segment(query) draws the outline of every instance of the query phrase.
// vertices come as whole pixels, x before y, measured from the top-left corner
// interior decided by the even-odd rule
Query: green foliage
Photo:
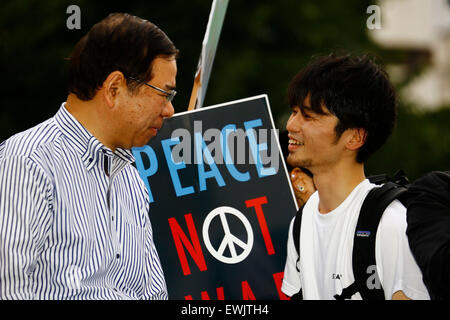
[[[344,6],[341,1],[286,0],[276,1],[235,1],[231,0],[227,14],[206,99],[206,104],[211,104],[263,93],[268,93],[272,111],[279,127],[285,126],[283,116],[289,111],[285,102],[286,89],[290,80],[310,59],[312,55],[329,52],[335,49],[345,49],[358,52],[373,47],[366,35],[366,11],[369,1],[353,0],[346,1]]]
[[[411,180],[415,180],[420,176],[427,172],[435,170],[450,170],[450,107],[445,107],[432,111],[419,111],[410,106],[400,106],[397,127],[385,146],[382,147],[368,162],[366,168],[366,173],[370,175],[372,174],[387,173],[392,174],[398,169],[403,169]]]
[[[178,62],[177,96],[174,102],[176,112],[185,111],[188,104],[201,47],[212,1],[206,0],[139,1],[35,0],[3,0],[0,4],[0,64],[1,76],[0,142],[13,134],[37,124],[53,115],[66,98],[67,58],[76,42],[88,31],[91,26],[112,12],[127,12],[152,21],[167,33],[181,52]],[[286,89],[291,78],[314,55],[341,49],[353,52],[373,52],[386,62],[406,59],[407,55],[403,51],[388,52],[379,48],[368,39],[366,24],[366,8],[375,1],[363,0],[348,0],[344,1],[328,0],[230,0],[208,89],[205,104],[210,105],[247,97],[264,93],[268,94],[276,125],[283,130],[289,111],[285,101]],[[421,114],[403,109],[400,114],[398,128],[389,142],[368,164],[368,172],[390,172],[399,167],[406,169],[407,173],[416,176],[430,170],[448,168],[449,150],[448,131],[445,126],[449,119],[449,109]],[[81,30],[68,30],[66,26],[67,15],[66,8],[73,3],[81,8]]]

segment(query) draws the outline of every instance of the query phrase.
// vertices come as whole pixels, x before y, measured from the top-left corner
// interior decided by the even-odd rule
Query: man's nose
[[[286,130],[290,132],[295,132],[299,131],[300,125],[299,121],[298,121],[297,117],[290,117],[287,122],[286,126]]]
[[[174,113],[174,108],[172,102],[170,101],[164,106],[163,113],[163,117],[168,118],[172,117]]]

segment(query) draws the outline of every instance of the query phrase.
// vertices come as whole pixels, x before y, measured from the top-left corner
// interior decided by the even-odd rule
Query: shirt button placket
[[[111,221],[110,222],[110,228],[111,236],[113,240],[115,255],[115,260],[119,263],[121,255],[120,243],[117,230],[120,228],[117,224],[117,219],[115,211],[115,203],[113,203],[114,196],[112,196],[113,192],[114,171],[112,167],[114,162],[114,155],[110,162],[112,164],[109,169],[108,184],[108,194],[109,212]]]

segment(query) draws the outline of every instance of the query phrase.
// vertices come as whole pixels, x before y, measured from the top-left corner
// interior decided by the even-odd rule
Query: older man
[[[111,14],[93,27],[76,45],[70,58],[68,97],[55,116],[33,128],[17,134],[0,144],[0,299],[167,299],[167,291],[164,276],[152,236],[152,229],[148,215],[149,206],[148,193],[136,170],[132,165],[134,160],[130,148],[146,144],[158,131],[164,119],[173,115],[172,99],[175,94],[176,58],[178,51],[164,32],[150,22],[127,14]]]

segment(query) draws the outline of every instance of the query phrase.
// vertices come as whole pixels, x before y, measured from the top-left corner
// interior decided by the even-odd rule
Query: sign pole
[[[191,110],[201,108],[203,105],[215,55],[217,48],[229,0],[213,0],[206,31],[202,44],[202,48],[191,94],[188,110]]]
[[[188,108],[189,111],[195,109],[197,102],[197,97],[198,91],[201,86],[201,69],[198,69],[197,73],[194,80],[194,83],[192,91]]]

